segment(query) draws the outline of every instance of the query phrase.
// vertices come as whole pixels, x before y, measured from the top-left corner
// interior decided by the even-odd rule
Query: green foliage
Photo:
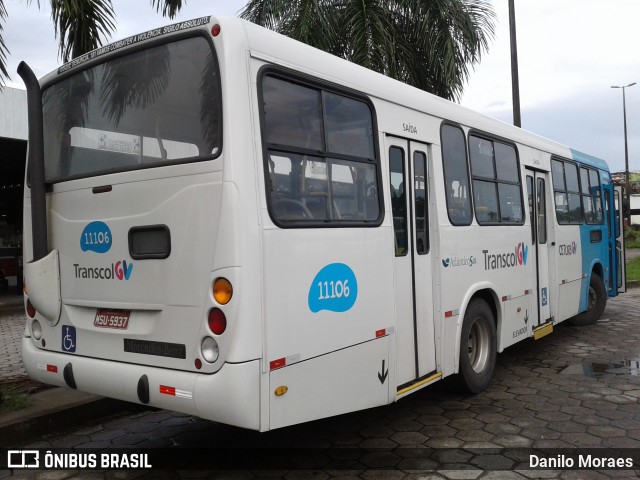
[[[22,409],[29,406],[28,394],[20,393],[8,388],[0,387],[0,413],[5,413]]]
[[[59,56],[65,62],[84,54],[100,46],[110,38],[115,28],[115,13],[113,9],[112,0],[50,0],[56,38],[59,42]],[[4,0],[0,0],[0,83],[4,84],[5,80],[9,77],[6,67],[6,57],[8,50],[2,37],[3,24],[7,18],[7,12],[4,4]],[[166,17],[173,18],[182,7],[186,0],[151,0],[151,6]],[[40,0],[38,0],[38,7],[40,7]],[[29,5],[31,0],[26,0]]]
[[[241,14],[243,18],[373,70],[453,101],[459,98],[470,72],[469,68],[478,63],[483,52],[487,51],[490,40],[493,36],[495,15],[488,0],[343,0],[249,0]]]
[[[51,0],[52,16],[55,27],[55,33],[59,40],[59,56],[65,62],[90,51],[102,45],[102,38],[109,38],[115,28],[115,14],[110,0]]]
[[[626,264],[626,279],[629,283],[629,281],[640,281],[640,257],[637,257]]]
[[[2,24],[6,21],[7,15],[6,7],[3,0],[0,0],[0,80],[3,84],[5,79],[10,78],[6,69],[6,65],[7,55],[9,52],[4,41],[2,37],[2,32],[4,28]]]
[[[635,228],[626,228],[624,233],[625,241],[625,248],[640,248],[640,230]]]

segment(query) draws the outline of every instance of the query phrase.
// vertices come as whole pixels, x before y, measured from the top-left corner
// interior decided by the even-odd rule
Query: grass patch
[[[626,277],[627,281],[631,281],[640,280],[640,257],[637,257],[626,264]]]
[[[27,394],[3,387],[0,386],[0,413],[6,413],[22,409],[28,407],[30,404]]]
[[[627,228],[624,233],[625,241],[625,248],[640,248],[640,230],[633,228]]]

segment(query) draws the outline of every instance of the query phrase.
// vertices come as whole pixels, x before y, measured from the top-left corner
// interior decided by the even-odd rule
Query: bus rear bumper
[[[29,337],[23,337],[22,342],[23,361],[25,369],[32,379],[48,384],[65,387],[75,384],[78,390],[103,396],[199,416],[206,419],[253,430],[260,430],[260,361],[256,360],[235,364],[225,364],[216,374],[201,374],[64,354],[42,350],[35,347]],[[149,402],[143,402],[146,393]]]

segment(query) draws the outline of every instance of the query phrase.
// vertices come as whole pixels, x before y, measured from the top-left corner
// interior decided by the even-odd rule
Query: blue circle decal
[[[309,309],[314,313],[324,310],[336,312],[345,312],[352,308],[356,301],[358,293],[358,286],[355,274],[350,267],[345,264],[339,263],[333,263],[322,268],[314,278],[309,289],[308,300]]]
[[[109,228],[106,223],[99,221],[95,221],[88,224],[84,229],[81,235],[80,242],[81,251],[93,251],[102,254],[107,252],[110,250],[112,243],[112,236]]]

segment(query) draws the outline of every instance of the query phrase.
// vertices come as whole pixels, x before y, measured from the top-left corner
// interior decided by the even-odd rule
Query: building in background
[[[21,293],[22,285],[21,267],[22,261],[22,228],[23,222],[22,215],[24,174],[26,158],[28,132],[26,91],[12,88],[5,87],[0,90],[0,291],[9,289]]]
[[[630,202],[631,218],[631,225],[640,225],[640,172],[636,171],[630,171],[629,174],[630,194],[629,198]],[[611,175],[613,182],[626,188],[625,181],[625,171],[620,172],[613,172]]]

